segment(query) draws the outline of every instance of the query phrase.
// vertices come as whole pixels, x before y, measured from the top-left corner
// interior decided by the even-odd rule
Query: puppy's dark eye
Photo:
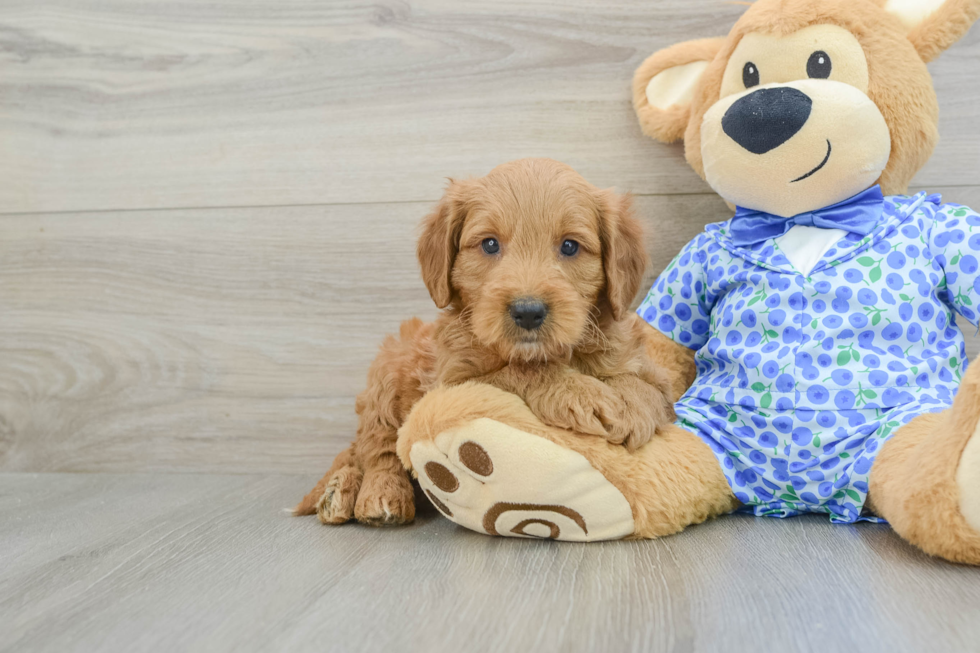
[[[743,67],[742,76],[743,84],[746,89],[759,85],[760,81],[759,71],[755,64],[751,62],[747,62]]]
[[[487,238],[482,241],[482,248],[485,253],[491,255],[499,253],[500,248],[500,244],[496,238]]]
[[[578,252],[579,248],[579,243],[573,240],[567,239],[563,241],[561,246],[560,251],[563,256],[569,257],[573,256]]]
[[[810,55],[807,64],[807,73],[810,78],[824,79],[829,78],[832,68],[832,64],[829,55],[823,51],[816,51]]]

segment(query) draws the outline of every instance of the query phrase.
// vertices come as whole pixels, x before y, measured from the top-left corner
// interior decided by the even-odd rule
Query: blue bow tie
[[[794,225],[812,226],[830,229],[840,229],[863,236],[871,232],[879,220],[883,212],[884,200],[880,187],[876,185],[850,198],[830,206],[814,211],[800,214],[787,218],[759,211],[738,207],[730,225],[730,234],[735,247],[746,247],[783,235]]]

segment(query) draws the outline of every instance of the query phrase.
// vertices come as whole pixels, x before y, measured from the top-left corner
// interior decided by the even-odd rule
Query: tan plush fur
[[[892,135],[892,152],[879,183],[886,194],[904,194],[912,178],[928,159],[938,139],[938,105],[932,83],[925,64],[963,35],[980,14],[980,0],[949,0],[922,24],[908,32],[898,19],[884,11],[876,0],[758,0],[747,10],[724,39],[699,40],[678,44],[653,55],[635,72],[633,88],[634,104],[644,132],[667,143],[678,139],[681,119],[688,118],[683,133],[686,158],[694,170],[704,177],[701,149],[701,122],[707,110],[719,100],[719,89],[729,58],[743,36],[748,33],[789,34],[811,25],[830,24],[848,29],[860,42],[869,63],[869,96],[882,113]],[[659,69],[700,59],[710,61],[702,76],[690,107],[676,106],[665,112],[649,106],[645,94],[646,83]]]
[[[644,133],[663,142],[670,143],[681,139],[690,121],[690,106],[686,104],[677,104],[665,109],[660,109],[649,104],[646,93],[647,86],[653,77],[667,69],[699,61],[711,61],[725,43],[725,38],[710,38],[685,42],[657,52],[647,58],[635,72],[633,82],[633,103]]]
[[[655,438],[634,453],[599,438],[588,438],[543,424],[517,396],[483,384],[467,383],[459,386],[433,390],[418,404],[403,427],[398,442],[398,454],[407,467],[411,468],[409,453],[414,444],[482,417],[490,418],[549,440],[581,454],[625,496],[632,509],[636,528],[633,538],[654,538],[679,532],[687,526],[733,510],[739,505],[709,447],[695,435],[672,424],[660,430]]]
[[[858,40],[867,66],[867,94],[886,122],[891,140],[890,155],[879,180],[885,194],[904,193],[910,180],[930,157],[937,138],[938,109],[935,94],[925,64],[963,35],[980,15],[980,0],[949,0],[917,23],[889,14],[887,0],[759,0],[749,8],[721,43],[700,41],[679,44],[650,57],[637,71],[634,80],[634,104],[645,132],[664,141],[675,140],[686,116],[684,135],[687,161],[704,178],[701,135],[706,112],[719,101],[726,70],[739,43],[749,35],[775,36],[776,50],[765,54],[775,60],[785,56],[778,39],[815,25],[832,25],[845,29]],[[871,472],[868,507],[887,519],[899,534],[928,553],[958,562],[980,565],[980,534],[968,524],[962,513],[957,473],[962,455],[980,420],[980,363],[970,367],[952,407],[943,413],[922,415],[897,431],[878,455]],[[663,112],[647,105],[646,85],[653,75],[667,67],[698,59],[710,62],[701,75],[689,107],[674,106]],[[682,360],[668,356],[665,343],[656,353],[663,364],[684,376]],[[792,79],[778,79],[777,83],[788,84]]]
[[[873,465],[869,486],[869,505],[875,513],[885,518],[901,536],[928,553],[956,562],[980,565],[980,535],[966,523],[960,511],[956,472],[962,453],[980,418],[980,364],[974,363],[967,370],[952,407],[941,413],[920,415],[898,431],[884,446]]]
[[[929,63],[963,36],[980,17],[980,3],[976,0],[946,0],[942,6],[908,33],[908,38],[924,61]]]
[[[429,389],[477,380],[513,394],[514,399],[548,425],[591,435],[631,452],[651,439],[657,428],[672,421],[672,381],[646,355],[648,327],[628,310],[647,264],[639,224],[632,216],[628,199],[594,188],[567,166],[546,159],[526,159],[499,166],[484,178],[452,183],[435,211],[425,219],[417,250],[424,282],[437,306],[446,309],[432,325],[411,319],[402,326],[400,338],[387,338],[369,372],[367,388],[357,399],[358,437],[295,510],[298,515],[316,512],[324,523],[341,523],[353,518],[368,524],[404,523],[414,518],[413,491],[407,474],[395,454],[397,432],[416,403]],[[509,313],[512,302],[524,298],[540,299],[549,310],[540,330],[520,330]],[[559,251],[565,239],[578,242],[578,253],[566,257]],[[482,246],[488,238],[499,242],[499,253],[488,254]]]

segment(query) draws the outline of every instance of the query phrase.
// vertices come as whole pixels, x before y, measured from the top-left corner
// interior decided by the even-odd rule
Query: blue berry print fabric
[[[868,236],[848,234],[829,249],[807,277],[797,272],[772,239],[746,248],[735,247],[728,235],[730,221],[710,225],[683,249],[659,277],[637,311],[644,320],[675,341],[696,351],[697,379],[676,405],[678,424],[703,438],[713,449],[736,496],[756,515],[785,517],[806,512],[829,513],[831,521],[845,523],[876,518],[861,514],[867,498],[869,473],[877,452],[894,431],[917,415],[950,407],[966,365],[964,341],[953,312],[977,326],[980,301],[980,214],[920,192],[916,197],[884,197],[880,221]]]

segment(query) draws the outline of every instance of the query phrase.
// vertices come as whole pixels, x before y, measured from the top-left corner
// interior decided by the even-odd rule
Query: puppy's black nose
[[[509,311],[512,318],[518,327],[529,331],[537,329],[541,326],[548,312],[548,306],[539,300],[531,299],[519,299],[510,304]]]
[[[804,92],[788,87],[777,87],[758,90],[739,99],[728,109],[722,119],[722,126],[725,133],[743,148],[755,154],[763,154],[779,146],[795,135],[807,121],[811,111],[812,101]]]

